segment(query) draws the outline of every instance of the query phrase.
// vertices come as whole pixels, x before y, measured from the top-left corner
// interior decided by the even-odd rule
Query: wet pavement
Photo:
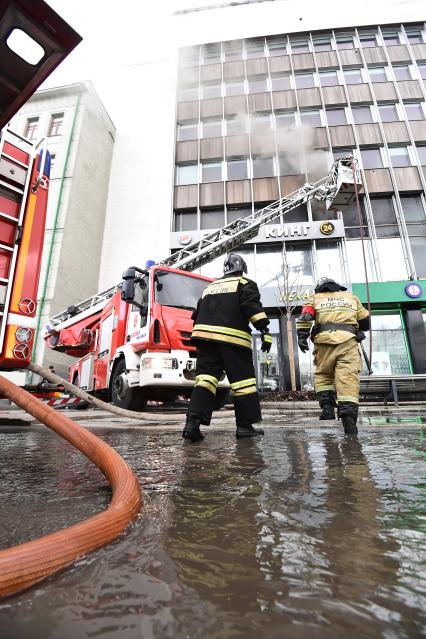
[[[136,523],[116,541],[28,591],[0,603],[0,637],[9,639],[152,638],[341,638],[380,637],[390,639],[426,636],[426,431],[424,413],[401,411],[381,415],[365,414],[359,439],[345,438],[337,425],[320,423],[305,414],[268,415],[263,439],[236,441],[230,422],[206,430],[206,439],[200,444],[185,444],[180,437],[181,426],[130,426],[126,423],[106,427],[106,421],[79,416],[126,459],[137,474],[145,493],[145,506]],[[4,548],[76,522],[106,508],[111,493],[101,473],[77,451],[42,426],[0,427],[0,475],[1,483],[0,546]]]

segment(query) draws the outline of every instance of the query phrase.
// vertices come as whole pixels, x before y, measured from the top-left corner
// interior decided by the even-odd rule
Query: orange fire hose
[[[142,499],[139,483],[132,470],[117,452],[100,439],[67,417],[59,413],[0,375],[0,395],[15,403],[60,435],[78,449],[102,471],[111,486],[113,495],[111,503],[106,510],[77,524],[23,544],[0,551],[0,596],[6,596],[25,589],[64,567],[68,566],[81,556],[98,548],[115,539],[137,515],[141,507]]]

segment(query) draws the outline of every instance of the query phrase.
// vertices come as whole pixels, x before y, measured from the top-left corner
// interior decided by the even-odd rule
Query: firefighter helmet
[[[247,273],[247,266],[245,260],[239,254],[230,253],[226,258],[224,264],[224,273],[225,275],[238,272]]]
[[[329,277],[321,277],[317,282],[314,291],[316,293],[324,292],[329,291],[329,292],[346,291],[347,288],[337,283],[336,281]]]

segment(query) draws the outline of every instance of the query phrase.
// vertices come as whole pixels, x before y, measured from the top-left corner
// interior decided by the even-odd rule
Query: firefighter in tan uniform
[[[253,424],[262,420],[252,355],[252,340],[249,322],[261,332],[262,344],[262,351],[269,352],[273,341],[268,330],[269,321],[263,309],[257,284],[242,275],[247,272],[246,263],[240,255],[231,254],[225,260],[223,277],[209,284],[205,289],[192,316],[194,323],[192,339],[197,345],[197,356],[196,383],[192,393],[185,426],[182,435],[185,439],[195,442],[203,438],[200,428],[201,423],[209,426],[214,405],[216,390],[220,379],[225,371],[232,388],[237,429],[236,437],[250,437],[263,434],[263,430],[253,428]]]
[[[356,425],[358,415],[359,393],[359,373],[362,368],[358,343],[366,336],[361,332],[370,328],[370,319],[368,311],[363,307],[358,297],[347,291],[347,289],[329,278],[321,278],[315,288],[315,294],[308,300],[296,322],[299,348],[305,353],[309,348],[308,341],[309,333],[314,344],[315,388],[322,412],[319,419],[335,419],[334,408],[337,395],[338,412],[344,427],[345,434],[357,435],[358,431]]]

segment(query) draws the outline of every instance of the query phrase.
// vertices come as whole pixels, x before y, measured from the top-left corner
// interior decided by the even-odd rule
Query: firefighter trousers
[[[314,358],[315,372],[314,376],[316,392],[335,390],[338,404],[349,402],[359,403],[359,373],[362,369],[359,348],[355,338],[351,338],[345,342],[338,344],[315,344],[314,349]]]
[[[234,409],[237,424],[243,425],[256,423],[262,420],[259,397],[257,391],[255,374],[251,350],[222,344],[210,341],[204,341],[197,345],[197,355],[196,384],[192,393],[188,413],[194,415],[200,419],[202,424],[209,425],[215,402],[216,391],[219,380],[225,371],[233,391]]]

